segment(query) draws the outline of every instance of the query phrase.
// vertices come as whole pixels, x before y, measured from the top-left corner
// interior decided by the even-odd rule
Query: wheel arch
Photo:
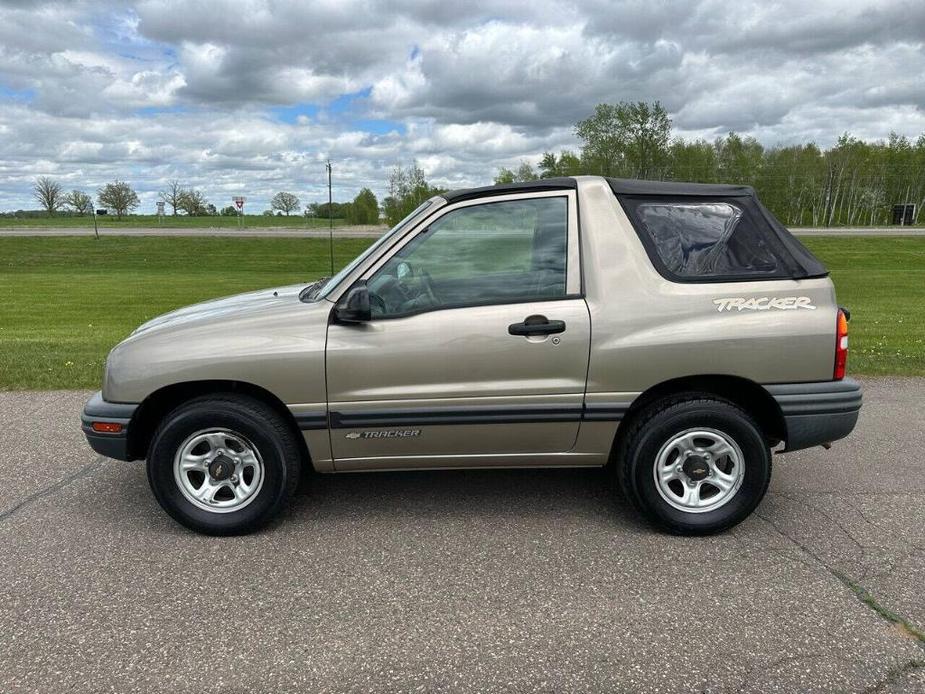
[[[278,397],[268,390],[252,383],[232,380],[202,380],[176,383],[161,388],[153,392],[144,399],[134,414],[129,427],[128,450],[131,459],[142,459],[146,458],[154,433],[162,420],[171,410],[196,397],[222,394],[243,395],[260,401],[269,406],[285,420],[295,434],[300,450],[303,467],[308,468],[312,466],[311,457],[305,440],[292,412]]]
[[[786,423],[778,403],[766,389],[754,381],[740,376],[722,375],[696,375],[667,380],[652,386],[639,395],[631,404],[618,427],[613,444],[612,453],[617,451],[624,435],[629,431],[631,422],[652,405],[665,399],[681,397],[688,395],[710,395],[730,401],[749,413],[757,422],[770,446],[776,445],[787,438],[787,430]]]

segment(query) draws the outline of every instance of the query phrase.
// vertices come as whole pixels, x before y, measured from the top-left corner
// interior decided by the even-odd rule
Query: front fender
[[[221,380],[248,382],[267,390],[287,404],[326,403],[324,368],[324,347],[330,304],[323,301],[316,304],[305,304],[295,301],[292,306],[269,308],[264,312],[224,321],[215,319],[144,332],[131,336],[113,349],[108,357],[103,386],[103,396],[106,401],[117,403],[140,403],[152,393],[167,386],[190,381]]]

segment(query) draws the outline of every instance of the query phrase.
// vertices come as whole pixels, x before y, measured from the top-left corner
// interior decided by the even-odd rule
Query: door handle
[[[516,323],[509,325],[508,332],[512,335],[527,336],[555,334],[564,332],[566,328],[565,322],[560,320],[548,320],[545,316],[539,315],[531,315],[525,319],[522,323]]]

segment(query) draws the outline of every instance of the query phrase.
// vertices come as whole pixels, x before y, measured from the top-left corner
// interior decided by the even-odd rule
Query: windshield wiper
[[[299,299],[304,302],[313,300],[317,296],[318,292],[330,278],[328,277],[322,277],[304,288],[299,295]]]

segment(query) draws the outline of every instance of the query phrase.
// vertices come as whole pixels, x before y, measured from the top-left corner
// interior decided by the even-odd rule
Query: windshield
[[[327,294],[350,274],[365,260],[378,249],[385,245],[397,234],[406,228],[410,222],[420,215],[426,209],[435,203],[435,199],[432,198],[421,204],[350,263],[334,276],[326,281],[317,291],[306,297],[307,300],[315,300],[325,298]]]

